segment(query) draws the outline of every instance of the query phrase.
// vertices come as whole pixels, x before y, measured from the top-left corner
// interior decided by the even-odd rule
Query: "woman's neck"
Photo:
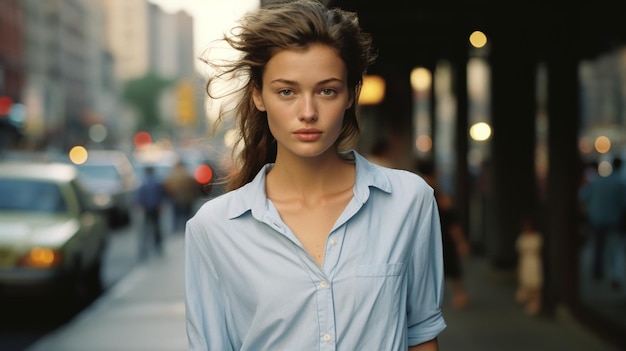
[[[298,197],[313,200],[317,198],[323,198],[327,196],[353,187],[355,179],[355,168],[354,164],[343,159],[335,152],[330,152],[319,157],[306,158],[298,157],[282,157],[278,155],[274,166],[268,174],[266,181],[266,190],[268,198],[273,199],[288,197]]]

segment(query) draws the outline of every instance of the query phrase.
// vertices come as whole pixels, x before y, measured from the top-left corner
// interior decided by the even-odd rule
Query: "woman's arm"
[[[414,346],[411,346],[407,349],[410,351],[438,351],[438,345],[437,340],[436,338],[431,340]]]

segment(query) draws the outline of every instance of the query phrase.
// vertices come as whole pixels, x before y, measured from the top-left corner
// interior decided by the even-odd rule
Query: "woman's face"
[[[278,154],[288,152],[300,157],[313,157],[321,155],[328,151],[335,151],[333,147],[342,129],[344,113],[354,102],[347,85],[347,71],[344,63],[332,48],[319,44],[311,46],[304,50],[283,50],[276,53],[268,62],[262,77],[263,82],[261,90],[255,90],[253,94],[254,103],[259,110],[266,111],[270,130],[277,142]]]

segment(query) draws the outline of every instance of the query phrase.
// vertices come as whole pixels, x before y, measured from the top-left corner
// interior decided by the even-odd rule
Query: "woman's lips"
[[[301,129],[299,130],[298,130],[293,133],[297,139],[301,141],[305,141],[309,142],[318,140],[321,136],[322,132],[316,129]]]

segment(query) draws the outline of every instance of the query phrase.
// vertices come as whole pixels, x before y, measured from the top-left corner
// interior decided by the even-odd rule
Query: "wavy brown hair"
[[[371,36],[360,28],[357,14],[337,8],[328,8],[319,2],[312,0],[297,0],[283,3],[273,3],[243,16],[233,30],[222,38],[228,45],[240,53],[239,59],[231,61],[204,61],[218,73],[209,78],[206,85],[206,91],[210,98],[217,98],[210,87],[220,79],[239,78],[243,84],[234,92],[238,100],[232,112],[236,119],[238,130],[237,143],[241,147],[236,155],[238,169],[229,176],[226,187],[230,190],[238,188],[251,181],[265,164],[275,162],[277,149],[275,140],[270,131],[265,113],[257,109],[253,101],[253,89],[262,89],[262,75],[268,62],[276,52],[286,49],[304,49],[313,44],[322,44],[334,48],[346,65],[348,89],[356,102],[345,112],[342,130],[335,145],[339,151],[349,149],[360,133],[356,113],[356,107],[364,74],[369,66],[374,62],[376,55],[373,49]],[[221,111],[216,123],[221,123],[224,118],[229,115],[226,111]]]

